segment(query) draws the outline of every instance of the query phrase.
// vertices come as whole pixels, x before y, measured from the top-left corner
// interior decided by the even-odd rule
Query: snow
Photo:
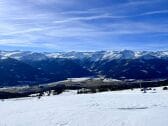
[[[120,82],[120,80],[114,79],[110,79],[106,78],[102,81],[105,82]]]
[[[46,57],[53,58],[65,58],[64,55],[63,57],[61,53],[48,53],[44,55],[48,56]]]
[[[68,78],[69,81],[76,82],[80,82],[85,81],[91,79],[88,77],[83,77],[79,78]]]
[[[6,59],[9,58],[20,59],[22,55],[22,52],[18,51],[0,51],[0,55],[4,57],[6,57]]]
[[[53,58],[59,58],[76,59],[89,59],[92,61],[106,60],[121,59],[135,59],[142,58],[146,59],[161,58],[168,58],[168,51],[158,51],[154,52],[150,51],[136,51],[126,50],[122,50],[120,51],[105,51],[87,52],[74,52],[76,51],[68,52],[47,52],[43,52],[39,53],[23,51],[0,51],[0,56],[3,57],[8,57],[13,58],[19,60],[26,56],[33,56],[30,58],[35,59],[37,59],[35,58],[42,60],[46,58],[44,57]]]
[[[0,57],[1,60],[4,60],[9,58],[7,57],[4,56]]]
[[[119,53],[118,55],[118,51],[117,53],[112,51],[110,52],[106,52],[102,58],[102,60],[107,59],[119,59],[121,57]]]
[[[141,92],[137,89],[132,91],[130,90],[110,92],[99,93],[93,94],[87,94],[77,95],[73,92],[70,93],[66,92],[60,95],[54,96],[45,96],[40,99],[34,98],[25,98],[6,100],[0,103],[0,126],[167,126],[168,120],[168,91],[161,91],[162,88],[158,88],[155,94],[152,90],[145,94]]]

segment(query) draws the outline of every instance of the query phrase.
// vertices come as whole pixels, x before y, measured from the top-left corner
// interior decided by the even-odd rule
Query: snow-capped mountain
[[[33,84],[44,83],[57,81],[66,79],[67,78],[83,77],[92,76],[104,76],[109,78],[118,79],[124,79],[122,78],[131,79],[149,79],[168,78],[168,51],[160,51],[156,52],[144,51],[138,51],[124,50],[122,51],[108,51],[86,52],[57,52],[53,53],[45,52],[41,52],[19,51],[0,51],[0,85],[4,85]]]
[[[0,51],[0,57],[7,58],[12,58],[18,60],[43,60],[47,58],[47,56],[42,53],[33,52],[29,51]]]
[[[58,52],[52,53],[46,52],[42,52],[36,53],[38,52],[22,51],[0,51],[0,57],[3,58],[13,58],[19,60],[44,60],[48,58],[59,58],[76,59],[89,59],[93,61],[104,60],[122,59],[136,59],[141,58],[146,59],[163,58],[168,58],[168,51],[159,51],[155,52],[147,51],[138,51],[125,50],[121,51],[105,51],[87,52],[74,52],[76,51],[68,52]]]

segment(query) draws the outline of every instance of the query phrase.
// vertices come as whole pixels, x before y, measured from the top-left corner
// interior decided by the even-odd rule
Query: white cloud
[[[168,13],[168,10],[160,10],[156,11],[150,11],[139,15],[147,15],[160,14]]]

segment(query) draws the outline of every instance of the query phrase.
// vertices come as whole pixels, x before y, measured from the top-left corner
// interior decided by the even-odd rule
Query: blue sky
[[[125,49],[136,50],[168,50],[168,0],[0,0],[0,50],[22,50],[45,51],[84,51],[107,50],[121,50]]]

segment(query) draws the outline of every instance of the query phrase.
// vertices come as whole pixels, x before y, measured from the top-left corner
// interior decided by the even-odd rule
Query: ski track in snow
[[[86,94],[78,95],[70,94],[53,96],[47,97],[49,96],[42,97],[41,99],[33,98],[9,99],[11,100],[0,101],[0,126],[168,126],[168,91],[157,91],[157,93],[153,93],[149,92],[145,94],[136,90],[134,91],[122,91],[108,92],[93,94]]]

